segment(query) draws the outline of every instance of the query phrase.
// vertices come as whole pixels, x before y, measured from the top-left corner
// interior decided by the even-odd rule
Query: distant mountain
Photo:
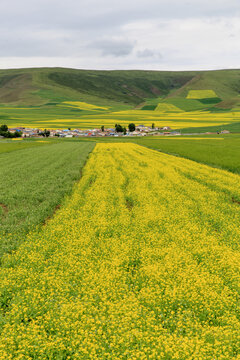
[[[191,90],[212,90],[216,95],[212,99],[208,97],[204,101],[204,96],[200,99],[202,106],[206,108],[210,107],[220,111],[233,108],[240,104],[240,70],[198,71],[173,72],[165,71],[99,71],[81,70],[62,68],[31,68],[25,69],[0,70],[0,104],[10,104],[14,106],[28,106],[53,105],[65,101],[83,101],[100,105],[113,105],[126,104],[136,107],[140,107],[144,105],[146,101],[157,98],[162,98],[165,102],[176,103],[178,107],[181,99],[186,99]],[[197,105],[192,101],[193,107]]]

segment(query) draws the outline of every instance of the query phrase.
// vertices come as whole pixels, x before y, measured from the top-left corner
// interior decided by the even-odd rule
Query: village
[[[154,127],[150,127],[143,125],[137,125],[133,131],[128,130],[120,131],[116,128],[107,128],[105,129],[102,125],[101,129],[70,129],[72,128],[64,129],[47,129],[43,130],[38,128],[33,128],[17,127],[7,129],[11,133],[19,132],[23,138],[36,137],[59,137],[63,138],[84,137],[102,137],[106,136],[113,137],[117,137],[142,136],[148,136],[146,135],[156,136],[163,135],[161,136],[172,135],[181,135],[180,132],[172,130],[169,126],[161,127],[163,128]]]
[[[28,138],[51,137],[67,138],[90,137],[132,137],[155,136],[169,136],[192,135],[199,135],[203,133],[188,133],[181,134],[181,132],[172,129],[168,126],[161,127],[161,128],[153,126],[153,123],[151,127],[142,125],[129,124],[128,130],[120,125],[116,123],[115,128],[105,128],[103,125],[99,130],[98,128],[92,129],[45,129],[36,128],[20,127],[9,128],[5,125],[1,126],[0,129],[1,130],[5,129],[5,131],[0,131],[0,138],[8,137]],[[216,133],[219,134],[226,134],[231,133],[227,130],[222,130]],[[209,132],[204,133],[207,134],[214,134]]]

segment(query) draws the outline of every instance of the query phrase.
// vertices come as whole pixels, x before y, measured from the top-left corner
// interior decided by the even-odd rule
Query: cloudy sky
[[[240,0],[63,0],[0,0],[0,68],[32,67],[45,66],[57,66],[87,69],[132,69],[175,70],[240,68]]]

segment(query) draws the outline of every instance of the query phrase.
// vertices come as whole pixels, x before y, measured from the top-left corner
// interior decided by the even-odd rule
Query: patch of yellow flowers
[[[209,98],[213,98],[217,97],[217,94],[212,90],[191,90],[188,92],[187,99],[200,99]]]
[[[184,111],[172,104],[164,103],[159,103],[155,109],[154,111],[163,112],[173,112],[171,113],[179,112],[183,113]]]
[[[85,167],[81,181],[76,186],[72,196],[40,232],[31,233],[16,253],[4,256],[0,277],[1,302],[0,323],[0,359],[112,359],[138,360],[143,359],[190,359],[199,360],[240,359],[240,341],[239,274],[240,264],[239,247],[240,193],[239,176],[190,161],[164,154],[133,144],[97,144]]]
[[[95,110],[99,109],[103,110],[107,110],[109,109],[108,107],[104,107],[91,104],[83,102],[73,101],[65,101],[58,105],[61,106],[65,106],[76,107],[83,110]]]

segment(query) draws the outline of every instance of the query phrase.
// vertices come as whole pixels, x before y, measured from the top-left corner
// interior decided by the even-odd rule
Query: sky
[[[68,67],[82,69],[135,69],[158,70],[196,70],[240,68],[240,0],[110,0],[0,0],[0,68],[43,67]]]

